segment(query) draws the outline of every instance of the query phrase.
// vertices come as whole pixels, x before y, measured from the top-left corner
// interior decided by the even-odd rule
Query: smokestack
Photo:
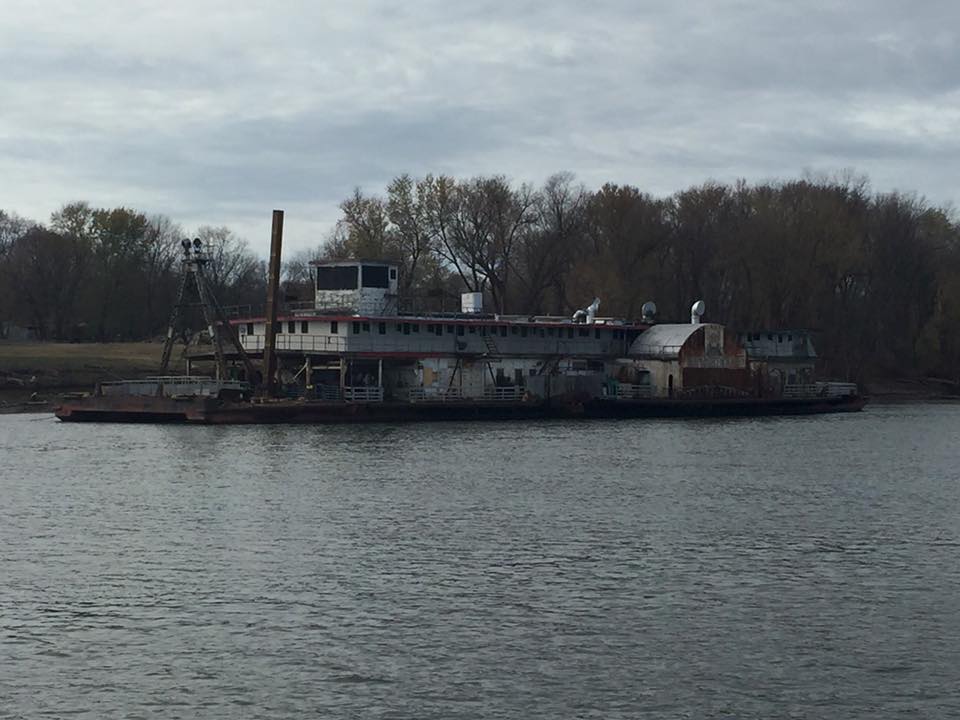
[[[271,245],[266,306],[266,330],[263,361],[265,390],[266,395],[272,397],[276,395],[276,379],[277,363],[275,350],[277,330],[277,319],[280,284],[281,254],[284,212],[280,210],[273,210],[272,222]]]

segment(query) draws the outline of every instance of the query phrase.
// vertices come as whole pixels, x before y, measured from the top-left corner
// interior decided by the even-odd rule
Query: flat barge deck
[[[304,400],[271,400],[260,402],[233,402],[211,397],[168,398],[164,397],[91,396],[65,402],[54,411],[59,420],[70,422],[176,423],[208,425],[225,424],[308,424],[339,423],[570,418],[739,417],[781,415],[802,415],[836,412],[855,412],[862,409],[866,401],[861,395],[827,398],[741,398],[704,400],[680,399],[524,401],[514,402],[457,401],[416,403],[400,402],[356,403]]]

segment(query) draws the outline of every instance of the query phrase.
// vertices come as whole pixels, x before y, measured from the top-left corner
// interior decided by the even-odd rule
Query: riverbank
[[[162,354],[163,343],[36,343],[0,342],[0,413],[19,412],[50,412],[67,394],[90,391],[99,380],[134,379],[157,374]],[[184,363],[179,359],[179,349],[171,360],[170,374],[184,372]]]

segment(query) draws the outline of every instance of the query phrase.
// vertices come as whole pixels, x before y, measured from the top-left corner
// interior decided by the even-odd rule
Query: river
[[[304,716],[375,718],[773,718],[960,717],[960,405],[870,406],[864,413],[801,418],[325,426],[200,427],[60,424],[50,416],[0,415],[0,717],[281,718]]]

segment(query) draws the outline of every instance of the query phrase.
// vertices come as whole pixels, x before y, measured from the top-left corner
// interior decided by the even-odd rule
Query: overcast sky
[[[763,181],[850,169],[869,176],[875,189],[914,191],[936,204],[956,204],[960,197],[960,4],[954,0],[822,2],[696,0],[645,2],[635,0],[472,2],[413,0],[398,2],[275,0],[3,0],[0,18],[0,208],[44,222],[62,203],[77,200],[167,214],[191,232],[200,224],[228,225],[266,256],[272,208],[286,209],[285,249],[294,250],[319,244],[338,217],[337,205],[355,186],[378,192],[398,173],[504,174],[516,181],[541,182],[552,173],[568,169],[590,188],[612,180],[663,195],[709,179]]]

